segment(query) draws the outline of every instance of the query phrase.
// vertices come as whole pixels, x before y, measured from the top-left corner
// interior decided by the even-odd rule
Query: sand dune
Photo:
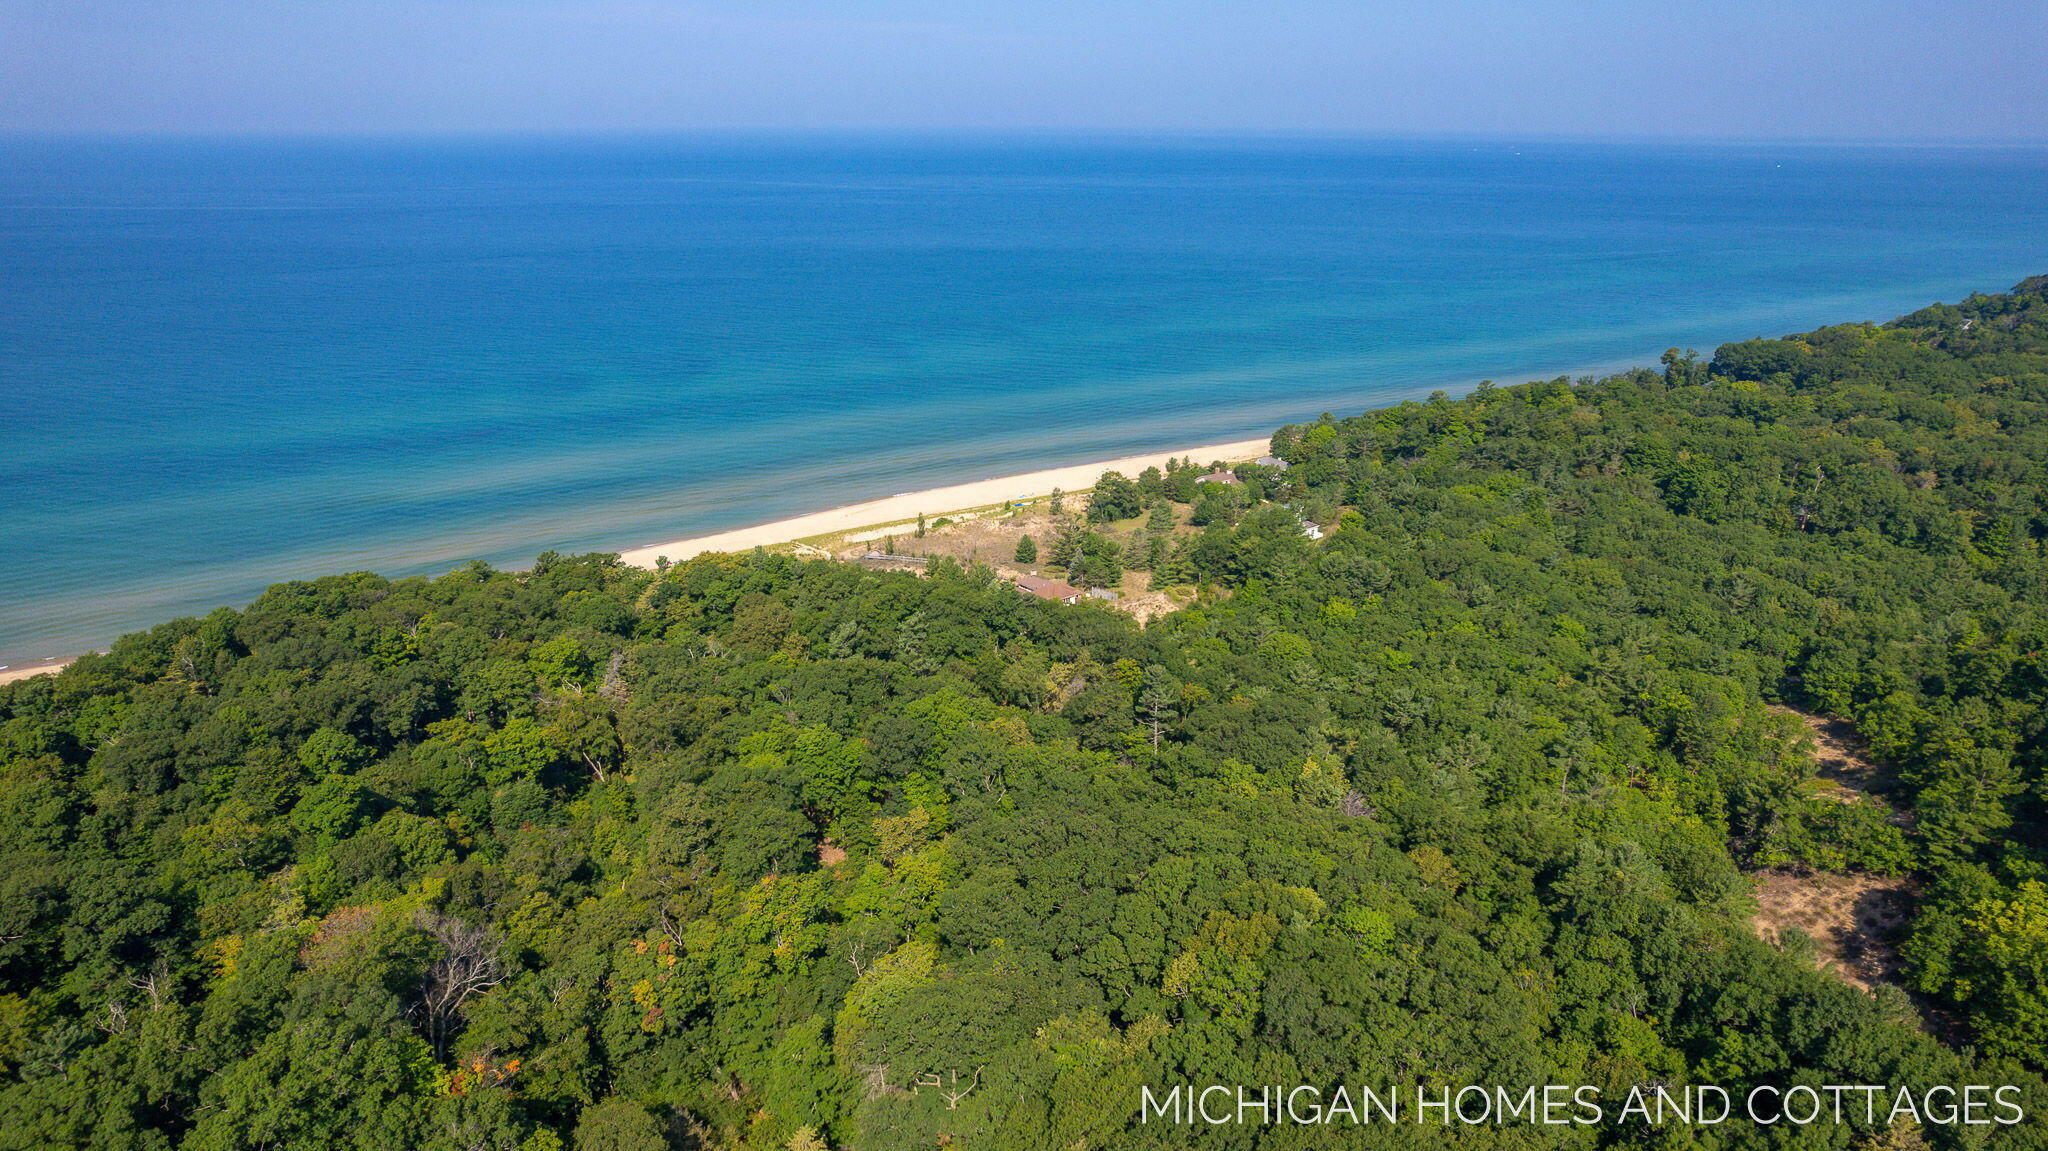
[[[709,552],[734,552],[826,534],[911,520],[921,513],[933,519],[954,511],[1047,495],[1056,488],[1071,491],[1092,488],[1102,472],[1113,469],[1131,477],[1149,467],[1163,467],[1168,459],[1190,457],[1199,463],[1248,460],[1267,453],[1269,440],[1255,439],[1079,464],[887,497],[755,526],[631,550],[622,555],[627,563],[651,568],[659,556],[676,562]]]

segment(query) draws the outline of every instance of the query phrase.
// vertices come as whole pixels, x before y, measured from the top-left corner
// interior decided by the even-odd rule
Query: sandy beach
[[[1189,458],[1202,465],[1215,461],[1240,462],[1261,456],[1269,450],[1268,438],[1200,446],[1065,466],[876,499],[768,523],[631,550],[623,553],[624,562],[651,569],[659,556],[678,562],[708,552],[737,552],[819,536],[912,522],[921,513],[932,519],[968,509],[1047,496],[1055,489],[1074,492],[1090,490],[1103,472],[1113,470],[1134,477],[1148,467],[1163,467],[1169,459]],[[20,661],[0,669],[0,685],[59,671],[73,660],[67,659]]]
[[[1103,472],[1113,470],[1134,477],[1148,467],[1163,467],[1168,460],[1188,457],[1201,464],[1219,460],[1234,462],[1256,458],[1269,451],[1269,439],[1260,438],[1066,466],[887,497],[749,527],[630,550],[621,555],[626,563],[651,568],[660,557],[679,562],[707,552],[736,552],[833,533],[914,520],[921,513],[932,519],[965,509],[1046,496],[1056,489],[1075,491],[1090,489]]]
[[[9,683],[39,675],[57,672],[73,661],[69,658],[54,660],[46,660],[14,664],[0,669],[0,684]]]

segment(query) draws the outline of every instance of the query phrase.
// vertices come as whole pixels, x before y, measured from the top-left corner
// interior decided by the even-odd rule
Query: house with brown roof
[[[1226,469],[1197,477],[1194,483],[1214,483],[1226,485],[1237,485],[1241,482],[1232,470]]]
[[[1083,591],[1063,582],[1031,575],[1014,577],[1014,584],[1021,593],[1066,604],[1073,604],[1084,595]]]

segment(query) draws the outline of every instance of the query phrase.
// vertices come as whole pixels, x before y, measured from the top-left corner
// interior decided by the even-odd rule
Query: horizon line
[[[1606,133],[1539,131],[1304,129],[1297,128],[881,126],[798,127],[794,126],[359,128],[36,127],[0,125],[0,138],[255,141],[363,141],[639,139],[700,137],[800,139],[976,139],[1270,142],[1416,142],[1642,144],[1729,146],[1794,146],[1948,148],[2048,148],[2048,137],[1972,136],[1936,137],[1802,136],[1654,133]]]

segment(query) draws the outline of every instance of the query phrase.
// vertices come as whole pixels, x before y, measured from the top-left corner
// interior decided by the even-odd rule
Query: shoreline
[[[77,656],[65,656],[12,664],[0,668],[0,684],[7,684],[46,674],[53,674],[76,660]]]
[[[653,568],[660,557],[678,563],[706,553],[748,551],[754,548],[793,543],[813,537],[913,522],[921,514],[934,519],[959,511],[1048,496],[1055,488],[1070,492],[1091,490],[1103,472],[1112,470],[1134,477],[1148,467],[1163,467],[1167,460],[1191,457],[1200,465],[1219,460],[1234,463],[1256,458],[1270,451],[1270,436],[1057,467],[890,496],[741,528],[622,551],[621,560],[636,567]]]
[[[712,552],[742,552],[762,547],[790,544],[816,537],[913,524],[920,512],[932,520],[958,512],[1048,496],[1056,488],[1074,494],[1092,489],[1103,472],[1115,470],[1133,478],[1148,467],[1163,467],[1168,459],[1192,458],[1197,464],[1242,462],[1268,453],[1270,436],[1073,464],[889,496],[740,528],[621,551],[624,563],[650,569],[661,556],[675,563]],[[16,662],[0,669],[0,685],[57,672],[77,659],[76,655]]]

